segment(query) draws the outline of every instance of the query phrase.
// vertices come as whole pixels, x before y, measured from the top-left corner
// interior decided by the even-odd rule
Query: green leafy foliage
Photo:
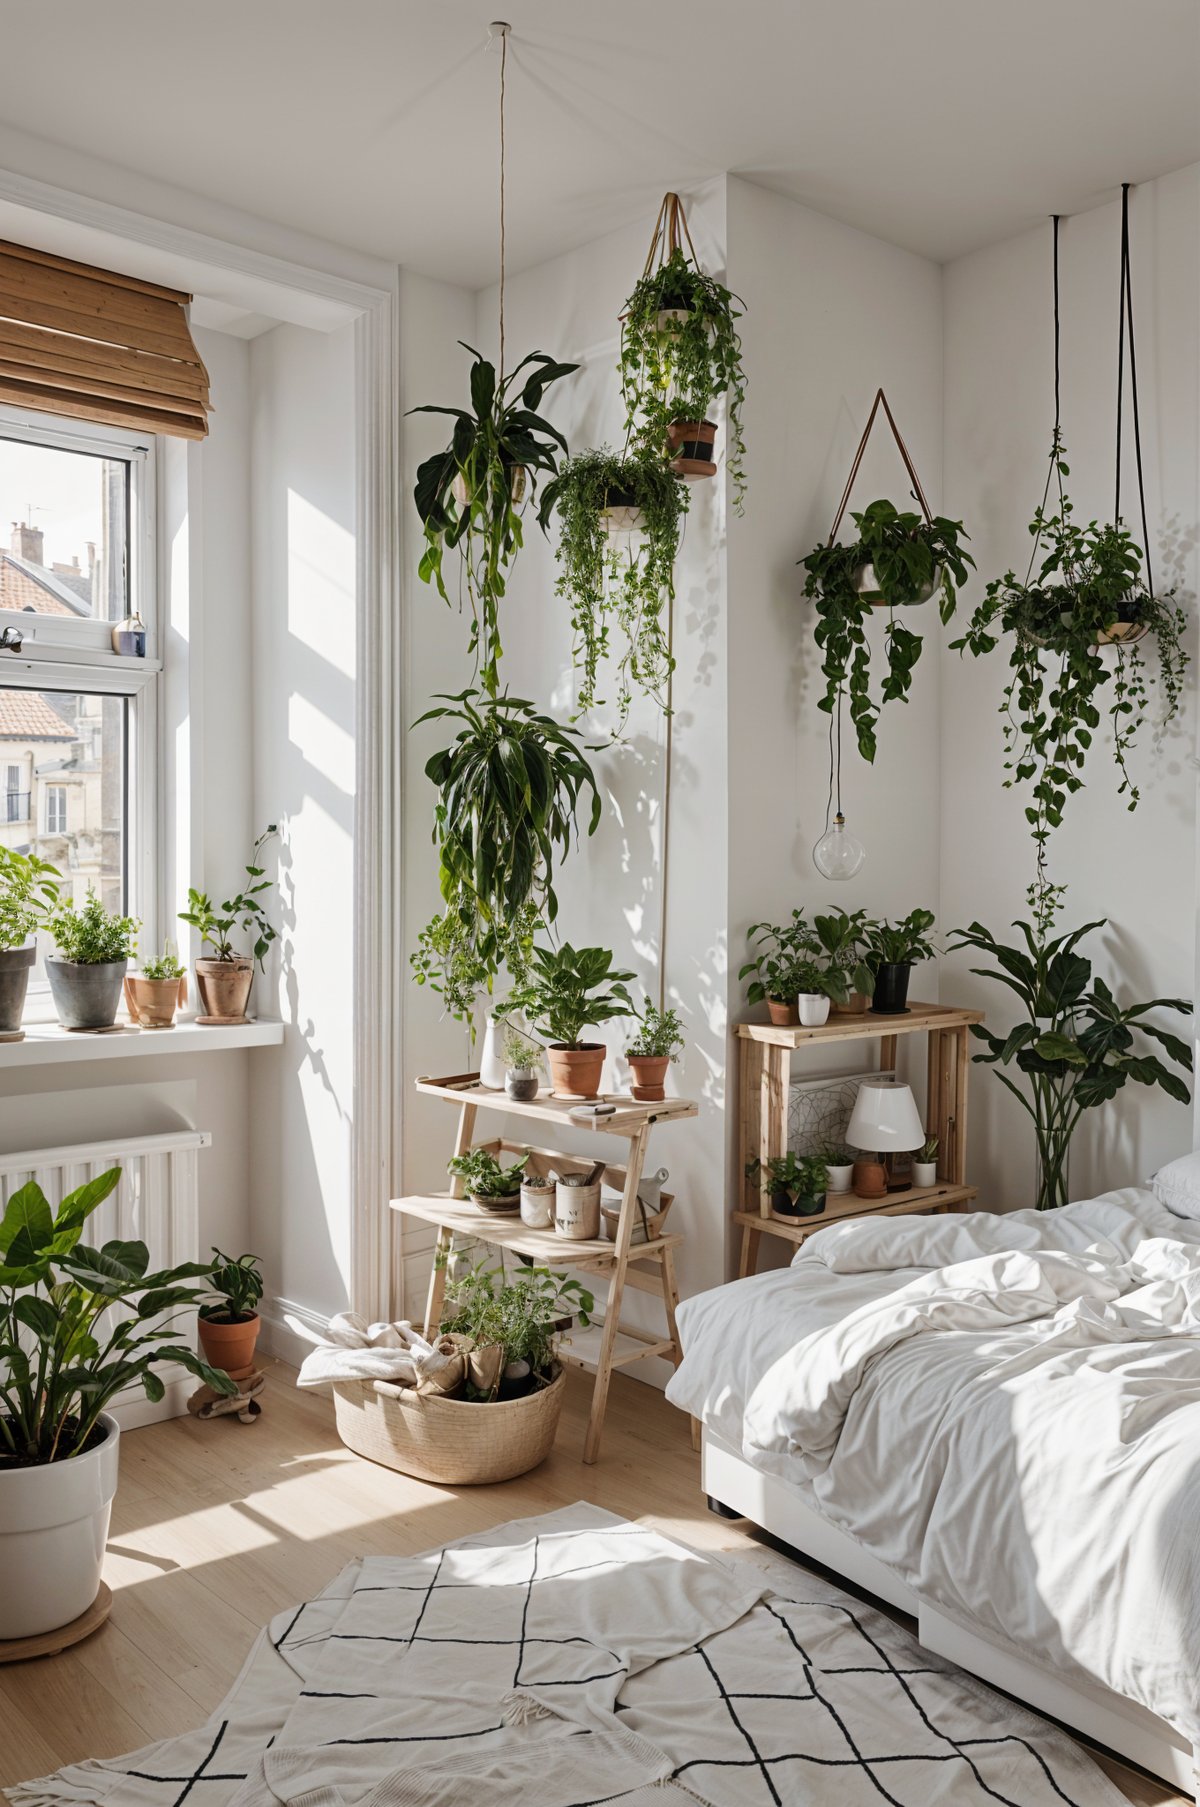
[[[894,610],[918,604],[937,594],[943,624],[954,614],[958,588],[965,584],[974,559],[960,547],[966,536],[962,523],[938,516],[928,523],[918,513],[901,511],[884,498],[851,515],[858,537],[850,544],[820,545],[800,562],[807,572],[804,594],[816,600],[818,620],[814,638],[821,651],[826,688],[818,706],[830,714],[846,692],[860,753],[870,763],[875,759],[877,722],[882,706],[891,700],[906,701],[922,647],[922,636],[896,618]],[[871,694],[870,654],[866,626],[877,603],[888,607],[885,641],[886,672],[878,703]],[[874,567],[876,588],[869,591],[858,588],[864,565]]]
[[[825,912],[814,914],[812,929],[814,939],[824,957],[830,971],[839,975],[844,985],[844,995],[835,995],[835,1001],[844,1002],[854,993],[869,995],[873,989],[874,973],[871,954],[870,937],[876,926],[862,909],[850,912],[839,905]]]
[[[447,1165],[447,1171],[463,1180],[468,1193],[489,1198],[511,1197],[519,1191],[525,1168],[525,1156],[508,1167],[502,1166],[493,1154],[486,1150],[477,1148],[451,1158]]]
[[[278,934],[266,915],[262,895],[274,885],[259,862],[263,846],[277,833],[277,824],[269,824],[253,845],[251,860],[245,868],[247,882],[238,893],[216,908],[207,893],[189,887],[189,909],[179,913],[179,919],[191,925],[200,935],[202,945],[212,949],[212,957],[225,963],[243,957],[233,945],[234,933],[253,934],[251,956],[264,971],[264,956]]]
[[[613,968],[611,951],[594,947],[577,950],[566,942],[558,948],[534,947],[528,982],[510,997],[508,1008],[523,1011],[534,1026],[541,1029],[551,1044],[569,1048],[578,1048],[584,1027],[599,1027],[607,1021],[636,1015],[627,987],[636,977],[632,972]]]
[[[94,1249],[81,1242],[85,1221],[119,1184],[121,1168],[113,1168],[65,1196],[54,1213],[42,1189],[32,1180],[11,1195],[0,1221],[0,1469],[67,1459],[89,1447],[100,1413],[117,1394],[138,1381],[150,1400],[162,1399],[164,1388],[155,1366],[164,1362],[178,1363],[222,1395],[236,1390],[226,1376],[210,1368],[185,1344],[176,1343],[175,1318],[204,1295],[193,1283],[211,1277],[210,1264],[186,1263],[151,1273],[145,1243],[114,1240]]]
[[[558,1336],[557,1323],[566,1316],[577,1316],[585,1328],[594,1309],[594,1297],[581,1282],[541,1267],[523,1268],[508,1281],[502,1271],[481,1264],[448,1279],[440,1331],[470,1337],[479,1349],[498,1344],[503,1348],[505,1363],[524,1359],[543,1382],[551,1379]]]
[[[851,914],[841,907],[816,915],[810,925],[803,909],[793,909],[791,921],[785,925],[752,924],[747,935],[757,953],[739,969],[739,978],[753,977],[746,994],[751,1005],[765,1001],[790,1002],[801,992],[827,996],[834,1002],[846,1003],[854,992],[868,993],[875,984],[869,951],[869,935],[873,927],[863,910]]]
[[[571,603],[579,711],[595,706],[600,666],[611,656],[616,662],[617,702],[622,729],[636,688],[666,707],[666,684],[675,663],[667,640],[667,609],[674,592],[674,566],[679,544],[681,517],[687,505],[686,486],[671,473],[661,457],[642,453],[622,458],[606,447],[569,457],[558,477],[543,491],[540,517],[545,528],[556,511],[560,522],[556,593]],[[617,534],[606,531],[607,508],[628,505],[642,510],[643,526],[639,533]],[[621,642],[614,646],[613,626]]]
[[[1137,1039],[1148,1038],[1159,1045],[1170,1062],[1188,1072],[1193,1068],[1191,1044],[1146,1018],[1157,1009],[1191,1015],[1191,1002],[1175,998],[1157,998],[1122,1008],[1104,980],[1094,975],[1091,961],[1077,949],[1086,935],[1107,925],[1102,918],[1050,940],[1034,925],[1018,921],[1019,944],[1004,945],[979,921],[956,933],[950,951],[969,949],[983,956],[988,964],[971,970],[1004,986],[1019,1000],[1022,1016],[1006,1035],[980,1024],[972,1025],[972,1033],[986,1048],[973,1059],[994,1067],[997,1077],[1033,1120],[1042,1181],[1037,1203],[1040,1210],[1066,1204],[1066,1166],[1071,1138],[1084,1112],[1109,1102],[1130,1081],[1162,1090],[1181,1104],[1190,1103],[1190,1085]]]
[[[163,954],[142,960],[142,976],[153,981],[162,981],[178,979],[184,976],[186,969],[179,960],[172,943],[168,940],[164,944]]]
[[[916,908],[908,913],[899,923],[893,924],[887,920],[871,925],[867,937],[870,963],[873,970],[884,964],[911,965],[935,958],[937,951],[928,936],[936,918],[931,910]]]
[[[113,963],[129,959],[138,925],[136,920],[108,912],[90,886],[83,907],[78,909],[73,898],[60,903],[47,924],[61,960],[82,964]]]
[[[423,582],[434,581],[443,599],[450,603],[443,566],[446,551],[459,552],[461,584],[472,618],[470,649],[483,690],[494,698],[499,690],[498,666],[501,657],[500,610],[510,565],[523,543],[520,480],[532,500],[539,472],[556,473],[558,452],[568,450],[563,435],[537,412],[546,388],[579,367],[558,362],[543,352],[532,353],[499,383],[495,367],[465,343],[474,360],[470,376],[471,409],[425,405],[409,412],[449,415],[455,422],[450,445],[420,465],[413,495],[427,542],[418,570]],[[456,479],[464,499],[455,497]]]
[[[825,1156],[819,1155],[803,1156],[790,1151],[784,1155],[771,1158],[764,1164],[757,1157],[746,1163],[745,1176],[768,1193],[783,1192],[794,1202],[809,1200],[813,1212],[818,1211],[828,1184],[828,1170]]]
[[[594,833],[601,816],[601,798],[579,734],[517,697],[489,698],[470,690],[438,699],[448,706],[428,711],[419,722],[445,719],[460,724],[453,742],[427,760],[426,773],[438,790],[433,837],[439,853],[439,883],[445,909],[423,932],[411,962],[416,981],[439,991],[452,1015],[470,1024],[478,996],[503,968],[517,985],[524,979],[537,930],[555,921],[558,906],[553,884],[555,858],[564,856],[577,833],[580,802],[588,793],[587,834]]]
[[[686,1045],[679,1013],[672,1008],[662,1011],[649,1002],[639,1018],[639,1027],[627,1049],[627,1055],[636,1058],[667,1058],[674,1062],[678,1059],[677,1051]]]
[[[728,396],[728,471],[734,487],[734,506],[741,514],[746,486],[742,418],[746,388],[741,343],[735,322],[743,316],[738,296],[691,262],[680,248],[639,280],[624,307],[619,371],[627,415],[627,430],[638,444],[662,457],[670,425],[675,421],[703,422],[720,396]],[[682,313],[682,319],[659,320],[663,313]]]
[[[61,875],[54,866],[32,854],[24,854],[0,845],[0,950],[21,948],[38,930],[46,927],[58,904]]]
[[[245,1322],[254,1315],[263,1293],[264,1286],[259,1257],[247,1253],[235,1258],[223,1254],[213,1246],[214,1264],[211,1277],[211,1293],[217,1295],[201,1307],[200,1315],[207,1321],[229,1324]]]
[[[503,1057],[507,1068],[511,1071],[541,1071],[543,1067],[542,1050],[534,1040],[512,1025],[506,1025],[503,1041]]]

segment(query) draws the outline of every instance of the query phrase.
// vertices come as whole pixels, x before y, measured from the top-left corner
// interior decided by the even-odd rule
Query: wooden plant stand
[[[476,1144],[473,1140],[479,1110],[623,1138],[629,1143],[625,1162],[605,1166],[602,1181],[622,1194],[616,1240],[573,1240],[525,1225],[518,1217],[487,1215],[462,1198],[461,1182],[456,1178],[449,1192],[393,1199],[392,1208],[403,1216],[435,1225],[437,1238],[425,1314],[426,1335],[436,1331],[440,1321],[446,1281],[446,1263],[454,1235],[469,1237],[551,1267],[566,1267],[609,1279],[603,1324],[573,1332],[559,1359],[596,1374],[583,1458],[589,1464],[597,1460],[612,1371],[652,1356],[663,1356],[677,1366],[682,1358],[675,1317],[678,1296],[673,1256],[684,1237],[661,1232],[648,1241],[633,1241],[640,1216],[636,1197],[643,1175],[650,1131],[655,1123],[696,1116],[696,1103],[678,1098],[643,1104],[614,1094],[615,1113],[584,1125],[571,1122],[569,1113],[580,1101],[559,1099],[543,1089],[533,1101],[520,1102],[480,1085],[477,1073],[439,1079],[419,1078],[416,1090],[459,1106],[455,1156],[480,1146],[495,1154],[525,1155],[534,1171],[588,1172],[593,1161],[500,1137]],[[667,1334],[659,1339],[619,1323],[625,1287],[661,1294]],[[662,1193],[663,1212],[669,1210],[673,1195]]]
[[[825,1212],[790,1224],[771,1217],[769,1198],[754,1181],[742,1177],[742,1208],[732,1214],[742,1231],[738,1277],[755,1272],[761,1237],[765,1234],[799,1245],[818,1230],[841,1219],[868,1215],[931,1214],[960,1210],[977,1196],[977,1189],[966,1184],[965,1168],[970,1025],[983,1020],[983,1012],[912,1002],[904,1016],[834,1015],[822,1027],[783,1027],[762,1023],[739,1023],[739,1099],[738,1174],[743,1177],[746,1164],[756,1156],[763,1163],[787,1153],[789,1088],[793,1052],[820,1046],[841,1047],[856,1040],[878,1042],[880,1072],[894,1069],[899,1036],[922,1033],[928,1036],[927,1129],[938,1138],[938,1183],[934,1188],[896,1190],[879,1199],[863,1199],[852,1193],[828,1195]]]

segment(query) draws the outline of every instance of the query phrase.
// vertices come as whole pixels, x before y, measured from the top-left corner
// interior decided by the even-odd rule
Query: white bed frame
[[[1008,1643],[968,1631],[920,1599],[888,1566],[827,1520],[797,1490],[782,1479],[761,1472],[705,1427],[702,1438],[702,1485],[710,1501],[748,1519],[788,1545],[885,1602],[915,1618],[921,1645],[1164,1779],[1200,1806],[1200,1756],[1176,1729],[1141,1705],[1094,1682],[1065,1678]]]

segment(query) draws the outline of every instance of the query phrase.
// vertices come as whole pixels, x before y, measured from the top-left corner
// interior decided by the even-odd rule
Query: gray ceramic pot
[[[24,947],[0,950],[0,1033],[13,1033],[20,1030],[30,971],[35,961],[36,947],[32,944]]]
[[[94,1029],[112,1026],[115,1022],[128,961],[101,963],[76,963],[49,956],[45,964],[53,999],[60,1023],[66,1029]]]

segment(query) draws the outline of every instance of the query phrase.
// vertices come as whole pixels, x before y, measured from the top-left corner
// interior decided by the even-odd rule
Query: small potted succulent
[[[257,1307],[263,1293],[263,1281],[259,1259],[248,1252],[234,1259],[213,1247],[214,1264],[210,1280],[211,1296],[200,1306],[198,1327],[201,1345],[207,1361],[235,1380],[243,1379],[253,1372],[255,1350],[261,1324]]]
[[[198,932],[202,947],[212,947],[212,956],[196,958],[195,967],[201,1010],[196,1022],[203,1024],[245,1023],[255,961],[263,971],[263,959],[277,932],[265,916],[262,895],[273,885],[258,862],[264,844],[277,833],[277,824],[270,824],[254,843],[250,862],[245,869],[247,881],[242,890],[216,908],[208,894],[189,887],[189,908],[178,916]],[[232,939],[237,932],[255,935],[250,955],[236,952]]]
[[[870,958],[876,976],[870,1011],[878,1015],[898,1015],[907,1013],[907,996],[912,965],[936,957],[936,951],[927,936],[934,923],[934,912],[919,908],[911,911],[900,923],[893,925],[886,920],[872,926],[869,936]]]
[[[770,1196],[772,1216],[780,1221],[789,1222],[823,1213],[828,1186],[828,1170],[824,1159],[817,1155],[799,1155],[790,1151],[783,1156],[770,1158],[764,1165],[757,1157],[746,1164],[746,1176]]]
[[[531,958],[529,980],[510,997],[510,1008],[522,1010],[529,1021],[549,1038],[546,1053],[555,1097],[587,1099],[598,1096],[607,1049],[604,1043],[582,1040],[585,1028],[636,1014],[627,987],[636,975],[613,967],[611,951],[594,947],[577,950],[566,941],[557,949],[535,947]]]
[[[665,1098],[665,1079],[668,1068],[678,1057],[677,1052],[686,1045],[679,1016],[674,1009],[661,1011],[649,1003],[640,1019],[640,1026],[626,1052],[632,1075],[631,1094],[636,1101],[659,1101]]]
[[[827,1178],[827,1191],[834,1194],[849,1193],[852,1188],[852,1176],[855,1157],[853,1151],[844,1145],[838,1144],[820,1152],[820,1157],[826,1166]]]
[[[521,1186],[525,1169],[525,1156],[510,1166],[504,1168],[493,1153],[483,1148],[474,1148],[463,1155],[451,1157],[446,1170],[463,1183],[469,1200],[481,1211],[494,1214],[511,1214],[519,1209]]]
[[[539,1045],[528,1036],[511,1025],[507,1025],[504,1032],[503,1049],[505,1069],[504,1083],[506,1095],[516,1101],[530,1101],[536,1098],[539,1087],[539,1076],[543,1069],[542,1053]]]
[[[939,1142],[937,1136],[929,1135],[921,1148],[913,1155],[912,1166],[912,1183],[915,1188],[934,1188],[938,1182],[937,1159]]]
[[[60,873],[50,864],[31,854],[23,854],[0,845],[0,1039],[19,1040],[24,1034],[21,1026],[29,976],[36,959],[35,933],[46,926],[58,905]]]
[[[166,941],[162,954],[143,961],[140,974],[126,974],[124,981],[124,992],[129,1018],[143,1029],[173,1028],[176,1009],[185,1005],[187,997],[186,969],[179,960],[171,943]]]
[[[108,912],[91,887],[82,908],[77,908],[73,898],[59,905],[47,925],[58,952],[47,957],[46,970],[59,1022],[69,1030],[93,1030],[113,1027],[138,924],[134,919]]]

